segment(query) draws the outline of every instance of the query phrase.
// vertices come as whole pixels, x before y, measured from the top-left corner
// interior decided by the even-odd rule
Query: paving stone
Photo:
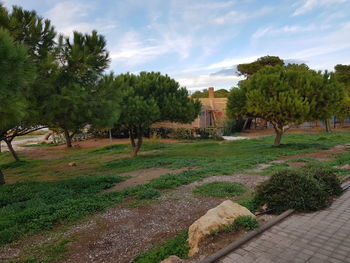
[[[274,226],[239,249],[229,254],[219,262],[224,263],[250,263],[255,262],[264,263],[275,262],[282,263],[295,262],[320,263],[324,262],[333,263],[350,263],[350,191],[347,191],[328,208],[314,213],[303,213],[292,215],[279,224]]]

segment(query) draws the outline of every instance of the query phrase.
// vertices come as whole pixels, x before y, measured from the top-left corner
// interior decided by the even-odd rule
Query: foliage
[[[254,214],[255,214],[258,209],[258,205],[256,200],[255,200],[254,196],[250,196],[237,200],[236,202],[242,206],[246,207],[248,210]]]
[[[159,197],[160,197],[160,192],[157,190],[149,187],[145,187],[144,189],[140,191],[136,194],[136,198],[140,200],[149,199],[155,199]]]
[[[274,212],[278,213],[288,209],[295,209],[301,211],[311,211],[320,209],[328,205],[330,195],[341,194],[340,183],[335,173],[329,169],[310,166],[300,169],[284,170],[276,173],[267,181],[260,185],[257,190],[256,197],[257,202],[261,205],[266,204],[269,208],[274,209]]]
[[[227,112],[226,112],[228,117],[236,119],[240,117],[244,117],[247,116],[246,101],[247,99],[245,90],[242,88],[232,88],[228,96],[227,107]]]
[[[322,184],[325,191],[330,195],[340,195],[342,192],[341,182],[334,170],[335,169],[324,167],[321,165],[314,165],[310,164],[300,169],[302,170],[301,171],[306,173],[313,177],[317,180]]]
[[[348,91],[349,90],[350,92],[350,65],[343,65],[339,64],[334,67],[335,69],[335,76],[338,81],[344,84]]]
[[[113,185],[123,180],[121,177],[111,176],[86,176],[72,179],[49,182],[26,182],[7,185],[0,188],[0,246],[12,242],[25,235],[32,234],[43,229],[50,229],[54,224],[74,220],[95,212],[100,211],[114,203],[122,201],[119,194],[99,194],[100,191]]]
[[[182,140],[180,139],[190,140],[195,138],[194,135],[193,130],[188,128],[173,128],[170,130],[169,137],[171,138],[178,139]]]
[[[25,116],[25,111],[28,103],[25,96],[23,95],[33,79],[33,66],[27,55],[27,51],[23,46],[16,44],[7,32],[1,29],[0,30],[0,102],[1,100],[0,109],[1,114],[0,129],[0,141],[6,137],[9,130],[20,122]],[[0,185],[5,183],[3,175],[0,169]]]
[[[110,83],[109,76],[102,80],[105,85],[98,85],[98,82],[104,70],[108,67],[109,61],[109,56],[106,47],[106,42],[103,36],[94,31],[90,34],[82,34],[75,31],[72,39],[60,35],[57,50],[57,55],[60,65],[56,71],[55,84],[51,91],[51,95],[45,102],[43,107],[47,113],[45,120],[51,127],[60,129],[64,132],[67,145],[67,147],[72,147],[71,142],[72,138],[80,129],[94,120],[97,111],[101,110],[101,106],[107,105],[111,103],[110,101],[101,102],[108,95],[115,99],[116,94],[109,94],[109,91],[114,88],[106,84]],[[111,119],[105,115],[106,112],[102,111],[105,120]],[[114,118],[116,114],[113,109],[111,113]],[[102,122],[97,124],[102,126]],[[100,91],[105,88],[107,90]]]
[[[289,65],[284,67],[280,66],[271,67],[267,66],[263,68],[248,79],[242,82],[242,86],[247,90],[247,108],[248,112],[265,119],[271,123],[274,127],[276,134],[275,146],[279,146],[283,133],[293,124],[300,124],[314,114],[312,110],[317,104],[313,95],[317,92],[322,94],[323,77],[310,69],[304,65]]]
[[[284,65],[284,61],[278,57],[276,56],[264,56],[251,63],[244,64],[240,64],[237,66],[237,70],[241,73],[240,74],[246,76],[244,77],[249,77],[256,73],[261,69],[266,66],[280,66]]]
[[[240,195],[244,193],[248,190],[246,187],[239,183],[223,182],[213,182],[197,187],[193,192],[195,193],[207,196],[224,197],[229,197],[236,196]]]
[[[194,92],[191,96],[191,98],[208,98],[209,96],[209,94],[208,89],[203,89],[202,91],[198,91]],[[220,89],[215,91],[214,90],[214,94],[215,98],[226,98],[230,92],[225,89]]]
[[[122,126],[128,129],[131,141],[132,149],[132,156],[136,156],[142,144],[142,138],[144,131],[148,129],[152,123],[163,121],[168,121],[184,123],[189,123],[197,117],[201,106],[199,102],[189,98],[187,90],[180,87],[178,82],[168,76],[153,72],[141,72],[139,75],[127,74],[118,75],[115,79],[116,84],[123,91],[122,98],[120,119],[117,124]]]
[[[242,118],[238,118],[234,120],[229,120],[225,121],[224,126],[222,130],[223,137],[224,136],[229,136],[234,134],[237,133],[241,132],[244,124],[244,120]]]
[[[188,240],[188,231],[184,230],[172,239],[168,240],[165,244],[160,247],[147,251],[141,254],[133,260],[133,263],[158,263],[172,255],[175,255],[181,258],[187,258],[187,257],[189,249],[187,238]]]
[[[220,133],[221,133],[221,129],[216,127],[209,127],[205,128],[197,128],[195,129],[195,133],[198,134],[200,139],[208,139],[219,140],[223,140],[223,139]]]
[[[11,145],[12,141],[15,137],[25,135],[42,127],[43,123],[41,123],[42,119],[45,115],[42,108],[42,103],[47,97],[52,95],[49,91],[52,84],[52,73],[56,65],[54,61],[55,41],[56,33],[49,20],[45,20],[37,15],[35,11],[30,11],[24,10],[20,7],[13,6],[11,13],[0,6],[0,26],[5,29],[12,36],[16,43],[22,44],[27,47],[27,53],[35,67],[35,77],[32,81],[21,94],[27,101],[24,114],[21,119],[10,128],[5,136],[0,136],[0,140],[4,140],[8,145],[15,159],[20,160]]]

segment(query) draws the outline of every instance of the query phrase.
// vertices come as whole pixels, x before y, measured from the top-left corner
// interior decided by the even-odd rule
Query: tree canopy
[[[251,63],[241,64],[237,65],[237,69],[240,73],[242,75],[248,78],[249,77],[256,73],[261,69],[266,66],[273,66],[280,65],[280,66],[284,65],[284,61],[277,56],[264,56]]]
[[[67,147],[72,147],[71,141],[73,136],[83,127],[90,123],[95,113],[96,102],[95,98],[98,86],[98,82],[102,74],[109,64],[109,55],[106,49],[106,42],[103,36],[94,31],[90,34],[82,34],[75,31],[72,38],[60,36],[57,51],[57,57],[59,64],[55,72],[55,83],[50,91],[51,95],[43,104],[43,108],[46,113],[46,120],[50,127],[61,129],[64,133],[66,139]]]
[[[208,89],[203,89],[202,91],[198,91],[194,92],[191,96],[191,98],[208,98],[209,94]],[[224,98],[228,97],[229,93],[229,91],[225,89],[220,89],[215,91],[214,90],[214,94],[215,98]]]
[[[0,112],[1,116],[0,121],[0,136],[8,132],[8,130],[14,126],[24,118],[27,105],[26,97],[23,95],[33,79],[35,75],[34,76],[33,66],[27,54],[26,48],[16,43],[6,31],[0,29],[0,102]],[[0,169],[0,184],[4,184],[4,178]]]
[[[8,132],[1,137],[0,139],[5,141],[16,160],[19,160],[11,144],[12,140],[17,136],[23,135],[42,127],[42,120],[45,113],[41,109],[42,103],[47,97],[51,95],[48,88],[52,83],[52,72],[55,65],[54,61],[55,41],[56,33],[49,20],[45,20],[37,15],[35,11],[26,11],[19,7],[14,6],[11,13],[0,5],[0,26],[4,29],[11,35],[15,42],[25,45],[27,48],[27,53],[35,66],[36,78],[26,90],[23,94],[28,102],[26,105],[25,115],[20,122],[12,124],[15,126],[9,128]]]
[[[189,123],[197,117],[200,111],[201,104],[193,99],[189,98],[187,90],[180,87],[178,82],[166,75],[154,72],[141,72],[138,76],[130,73],[118,75],[115,79],[116,84],[122,92],[121,115],[117,124],[122,126],[129,131],[132,147],[132,156],[136,156],[142,144],[143,131],[148,128],[151,124],[162,121],[168,121],[184,123]]]
[[[328,73],[324,74],[311,70],[305,65],[290,65],[286,66],[268,66],[263,68],[249,78],[241,83],[242,86],[246,92],[247,103],[246,105],[247,111],[270,122],[274,127],[276,134],[274,145],[280,145],[282,134],[293,124],[299,124],[307,120],[323,117],[325,118],[330,115],[333,109],[327,110],[327,107],[331,107],[330,104],[338,100],[341,92],[336,96],[332,97],[332,93],[338,88],[335,83]]]

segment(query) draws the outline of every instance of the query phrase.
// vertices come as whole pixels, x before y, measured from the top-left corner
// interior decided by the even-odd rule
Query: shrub
[[[326,192],[330,195],[337,195],[341,194],[342,190],[341,186],[341,182],[333,169],[321,166],[311,165],[309,165],[300,169],[304,172],[315,178],[321,184]]]
[[[192,129],[186,128],[175,128],[170,132],[169,137],[177,139],[194,139],[194,137]]]
[[[246,187],[239,183],[223,182],[213,182],[197,187],[193,192],[195,193],[207,196],[223,197],[227,197],[236,196],[242,194],[248,190]]]
[[[299,169],[293,170],[283,170],[273,174],[271,178],[258,187],[255,198],[260,205],[266,204],[270,209],[274,209],[276,213],[282,212],[288,209],[295,209],[301,211],[312,211],[328,206],[329,195],[327,191],[325,191],[323,185],[315,178]]]

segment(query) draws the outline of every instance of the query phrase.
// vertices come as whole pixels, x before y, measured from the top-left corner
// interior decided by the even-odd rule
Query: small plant
[[[236,218],[233,223],[226,225],[219,229],[211,231],[211,235],[217,235],[223,232],[236,232],[244,229],[249,230],[253,230],[258,228],[259,226],[258,222],[256,218],[251,216],[241,216],[237,218]]]
[[[246,187],[239,183],[223,182],[213,182],[197,187],[193,192],[195,193],[207,196],[224,197],[229,197],[236,196],[240,195],[244,193],[248,190]]]
[[[257,210],[258,209],[258,205],[257,202],[253,196],[249,196],[238,200],[236,202],[242,206],[246,207],[248,210],[254,214]]]
[[[159,197],[160,196],[160,192],[157,190],[153,188],[148,187],[143,190],[142,190],[136,194],[136,198],[140,200],[149,199],[155,199]]]
[[[181,258],[187,258],[187,257],[189,249],[187,238],[188,240],[188,232],[189,231],[185,230],[181,232],[177,235],[177,236],[170,240],[166,242],[163,246],[153,249],[147,251],[141,254],[133,260],[133,263],[158,263],[168,257],[172,255],[175,255]]]

